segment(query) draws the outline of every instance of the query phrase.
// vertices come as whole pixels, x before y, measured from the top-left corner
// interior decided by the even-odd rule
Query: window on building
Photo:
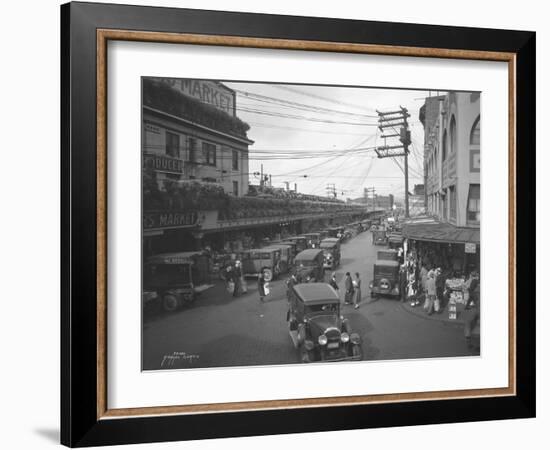
[[[467,215],[467,223],[473,225],[479,225],[480,221],[480,184],[471,184],[469,188],[468,202]]]
[[[448,143],[447,142],[448,138],[447,134],[447,130],[445,130],[443,135],[442,146],[442,159],[444,162],[447,156],[447,147]]]
[[[232,153],[232,169],[234,170],[238,170],[239,168],[239,153],[235,150],[233,150]]]
[[[174,133],[166,131],[166,153],[167,155],[175,158],[179,158],[180,148],[180,136]]]
[[[202,144],[203,158],[205,164],[209,165],[216,166],[216,148],[215,144],[212,144],[207,142],[203,142]]]
[[[455,186],[450,186],[449,189],[449,215],[450,219],[452,219],[456,220],[457,214],[457,195]]]
[[[238,181],[234,181],[232,182],[233,188],[233,195],[238,196],[239,194]]]
[[[474,124],[471,130],[470,137],[470,145],[475,145],[479,146],[480,144],[480,117],[478,117],[474,123]]]
[[[450,126],[450,153],[456,152],[457,148],[457,138],[456,121],[454,116],[451,117]]]
[[[196,152],[197,142],[195,138],[190,137],[188,140],[188,151],[189,149],[188,160],[190,162],[196,162]]]

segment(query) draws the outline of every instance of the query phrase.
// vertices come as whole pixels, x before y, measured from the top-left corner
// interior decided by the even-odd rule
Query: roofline
[[[143,108],[148,110],[151,112],[165,116],[169,118],[183,123],[189,125],[199,128],[212,133],[250,145],[254,144],[254,141],[247,138],[240,137],[225,133],[205,126],[181,117],[170,114],[158,109],[143,105]]]

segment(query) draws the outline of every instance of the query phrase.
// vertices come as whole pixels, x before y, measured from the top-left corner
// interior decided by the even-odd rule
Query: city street
[[[164,313],[144,318],[143,337],[143,370],[285,364],[299,363],[299,356],[290,339],[286,319],[287,309],[285,275],[278,280],[270,283],[271,292],[264,303],[260,303],[255,279],[248,279],[248,293],[235,298],[225,291],[224,283],[220,281],[199,296],[194,305],[171,314]],[[371,232],[364,232],[342,245],[342,261],[336,272],[342,299],[343,295],[343,279],[346,272],[359,272],[362,280],[363,301],[357,311],[351,306],[342,306],[344,316],[350,319],[353,331],[361,334],[364,360],[379,360],[466,356],[471,354],[466,345],[461,324],[429,319],[406,311],[398,300],[388,298],[370,299],[368,285],[372,277],[372,265],[376,258],[376,251],[384,247],[371,245]]]

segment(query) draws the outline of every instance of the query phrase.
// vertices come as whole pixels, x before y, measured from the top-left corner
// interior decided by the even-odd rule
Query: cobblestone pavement
[[[255,280],[248,280],[248,293],[235,298],[225,291],[223,283],[219,282],[201,295],[193,306],[175,313],[146,317],[143,329],[143,370],[183,368],[225,367],[232,366],[285,364],[299,363],[298,353],[294,348],[290,339],[286,322],[286,288],[284,278],[270,283],[271,292],[266,303],[260,303]],[[343,278],[346,272],[359,272],[362,279],[363,291],[363,300],[358,311],[349,306],[343,306],[343,315],[350,319],[353,330],[362,336],[364,360],[377,360],[461,356],[472,356],[465,343],[461,324],[429,320],[409,312],[396,300],[382,298],[372,302],[369,296],[368,285],[372,277],[372,265],[379,247],[372,245],[370,232],[364,232],[343,245],[341,265],[336,272],[343,293]]]

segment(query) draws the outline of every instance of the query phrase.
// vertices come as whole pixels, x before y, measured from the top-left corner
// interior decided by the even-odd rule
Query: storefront
[[[408,253],[415,252],[415,256],[428,266],[433,267],[440,267],[459,276],[464,276],[473,271],[479,272],[480,266],[480,239],[479,228],[458,227],[426,217],[413,220],[403,224],[403,237],[407,239]]]

